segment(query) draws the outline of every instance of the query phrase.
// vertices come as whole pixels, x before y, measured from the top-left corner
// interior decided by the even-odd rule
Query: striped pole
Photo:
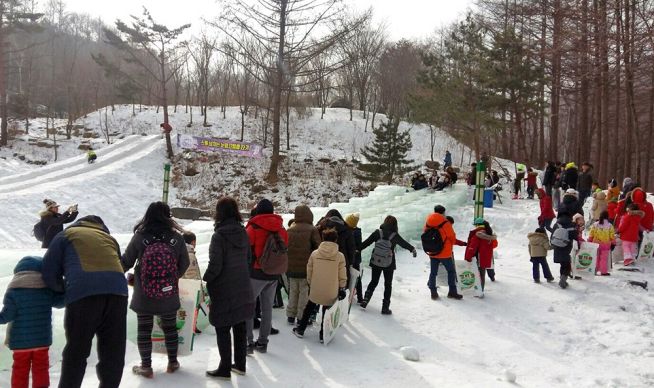
[[[475,185],[476,183],[475,192],[475,200],[474,217],[473,221],[478,218],[483,218],[484,214],[484,174],[486,170],[486,164],[484,160],[477,162],[476,168]]]
[[[163,191],[163,195],[162,202],[167,203],[168,203],[169,186],[170,180],[170,175],[171,165],[167,162],[164,166],[164,178]]]

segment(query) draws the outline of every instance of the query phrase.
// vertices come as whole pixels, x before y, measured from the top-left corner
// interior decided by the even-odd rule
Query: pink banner
[[[243,156],[258,158],[262,157],[262,148],[259,144],[241,142],[224,139],[210,138],[178,134],[177,137],[177,146],[186,149],[192,149],[200,151],[213,152],[223,152]]]

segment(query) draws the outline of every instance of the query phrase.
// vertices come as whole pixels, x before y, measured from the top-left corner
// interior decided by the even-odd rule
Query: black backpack
[[[440,230],[443,225],[449,221],[446,220],[436,227],[431,227],[426,230],[421,236],[422,246],[423,250],[429,255],[437,255],[442,251],[444,247],[444,242]]]
[[[44,240],[46,232],[45,228],[43,224],[42,220],[38,221],[33,227],[33,234],[36,239],[41,242]]]

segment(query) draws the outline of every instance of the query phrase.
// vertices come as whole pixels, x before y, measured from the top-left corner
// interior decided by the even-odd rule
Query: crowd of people
[[[9,347],[15,352],[11,386],[28,387],[30,369],[34,386],[49,386],[48,348],[52,344],[51,309],[65,307],[64,329],[66,334],[59,387],[79,387],[82,383],[93,339],[97,338],[97,375],[102,387],[119,387],[125,363],[128,286],[134,287],[128,307],[137,314],[137,345],[141,363],[132,367],[132,373],[150,379],[155,373],[152,367],[152,330],[156,319],[162,329],[168,362],[164,372],[173,373],[179,370],[177,312],[180,307],[179,278],[204,280],[210,301],[209,322],[215,329],[220,361],[216,369],[205,372],[209,377],[229,380],[233,373],[245,375],[248,354],[268,352],[269,336],[277,331],[272,327],[272,311],[283,282],[288,293],[286,317],[294,335],[302,339],[322,308],[323,312],[347,295],[348,289],[355,293],[356,303],[366,310],[383,274],[384,282],[381,315],[391,315],[393,277],[398,265],[395,250],[398,245],[417,257],[417,249],[403,238],[396,218],[389,214],[378,228],[363,240],[358,213],[344,215],[332,208],[314,225],[314,215],[308,206],[298,205],[287,227],[269,199],[259,201],[245,224],[236,200],[224,196],[215,205],[214,230],[209,247],[209,263],[203,275],[195,257],[196,236],[173,220],[168,204],[154,201],[133,229],[134,235],[123,253],[100,216],[90,215],[77,219],[77,204],[60,215],[58,203],[47,198],[35,235],[47,250],[43,258],[28,256],[19,261],[6,293],[0,323],[13,323],[9,331]],[[620,237],[625,266],[633,264],[643,232],[653,230],[654,211],[643,190],[629,178],[623,181],[622,191],[612,179],[603,191],[591,178],[592,165],[584,163],[579,174],[574,163],[547,163],[540,188],[530,183],[528,191],[538,196],[540,202],[539,227],[528,235],[533,280],[540,283],[540,271],[548,282],[555,281],[547,262],[547,252],[553,250],[554,262],[560,264],[560,288],[568,288],[574,245],[585,240],[583,230],[589,226],[588,241],[599,244],[597,273],[609,275],[608,257]],[[441,264],[447,272],[448,298],[460,301],[453,247],[465,246],[464,259],[478,268],[482,298],[487,278],[495,282],[494,253],[499,241],[487,219],[476,218],[465,242],[458,239],[445,207],[437,204],[425,221],[422,246],[431,263],[427,284],[432,301],[440,299],[436,278]],[[365,288],[359,273],[363,268],[362,252],[371,245],[370,280]],[[586,198],[593,198],[591,224],[585,224],[583,204]],[[499,183],[499,175],[493,170],[483,173],[493,186]],[[456,182],[456,174],[450,165],[444,174]],[[477,182],[475,165],[467,183]],[[323,342],[323,322],[320,322],[319,340]],[[534,171],[526,168],[527,181]],[[64,224],[76,221],[64,230]]]

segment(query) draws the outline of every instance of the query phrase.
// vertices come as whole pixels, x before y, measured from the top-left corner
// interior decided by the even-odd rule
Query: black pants
[[[358,301],[363,299],[363,295],[361,277],[360,264],[356,264],[358,265],[353,265],[353,269],[354,267],[358,272],[359,270],[359,276],[357,279],[356,285],[355,285],[357,300]]]
[[[151,367],[152,339],[151,337],[154,323],[154,316],[147,314],[137,314],[137,344],[141,360],[141,365],[145,367]],[[178,333],[176,325],[177,321],[177,312],[165,314],[159,316],[161,320],[161,328],[164,333],[165,346],[167,351],[169,362],[177,361],[178,341]]]
[[[234,340],[234,365],[240,370],[246,370],[246,364],[247,342],[246,322],[244,321],[232,326],[216,327],[217,343],[221,360],[218,368],[219,374],[224,375],[230,373],[232,362],[232,340],[230,331],[233,332]]]
[[[382,272],[384,276],[384,304],[390,304],[390,302],[392,291],[392,283],[393,279],[394,269],[390,268],[382,268],[373,266],[371,267],[372,271],[371,280],[367,288],[366,292],[366,296],[369,300],[372,296],[379,282]]]
[[[547,279],[552,279],[553,277],[546,259],[546,257],[531,257],[531,261],[533,264],[532,270],[533,280],[540,280],[540,266],[543,270],[543,276]]]
[[[308,324],[308,322],[313,311],[315,311],[321,306],[309,300],[305,308],[301,319],[298,325],[298,329],[302,332],[304,332]],[[319,337],[321,340],[323,337],[323,333],[324,313],[330,306],[322,306],[323,317],[321,320],[320,332]]]
[[[560,263],[560,273],[561,277],[565,277],[567,278],[571,273],[571,261],[569,260],[565,261]]]
[[[66,336],[66,345],[63,351],[62,367],[59,388],[77,388],[81,386],[84,376],[88,358],[90,354],[94,336],[97,336],[97,346],[98,362],[96,369],[100,388],[116,388],[120,385],[125,361],[126,335],[127,297],[118,295],[97,295],[84,298],[67,305],[65,313],[64,324]]]

